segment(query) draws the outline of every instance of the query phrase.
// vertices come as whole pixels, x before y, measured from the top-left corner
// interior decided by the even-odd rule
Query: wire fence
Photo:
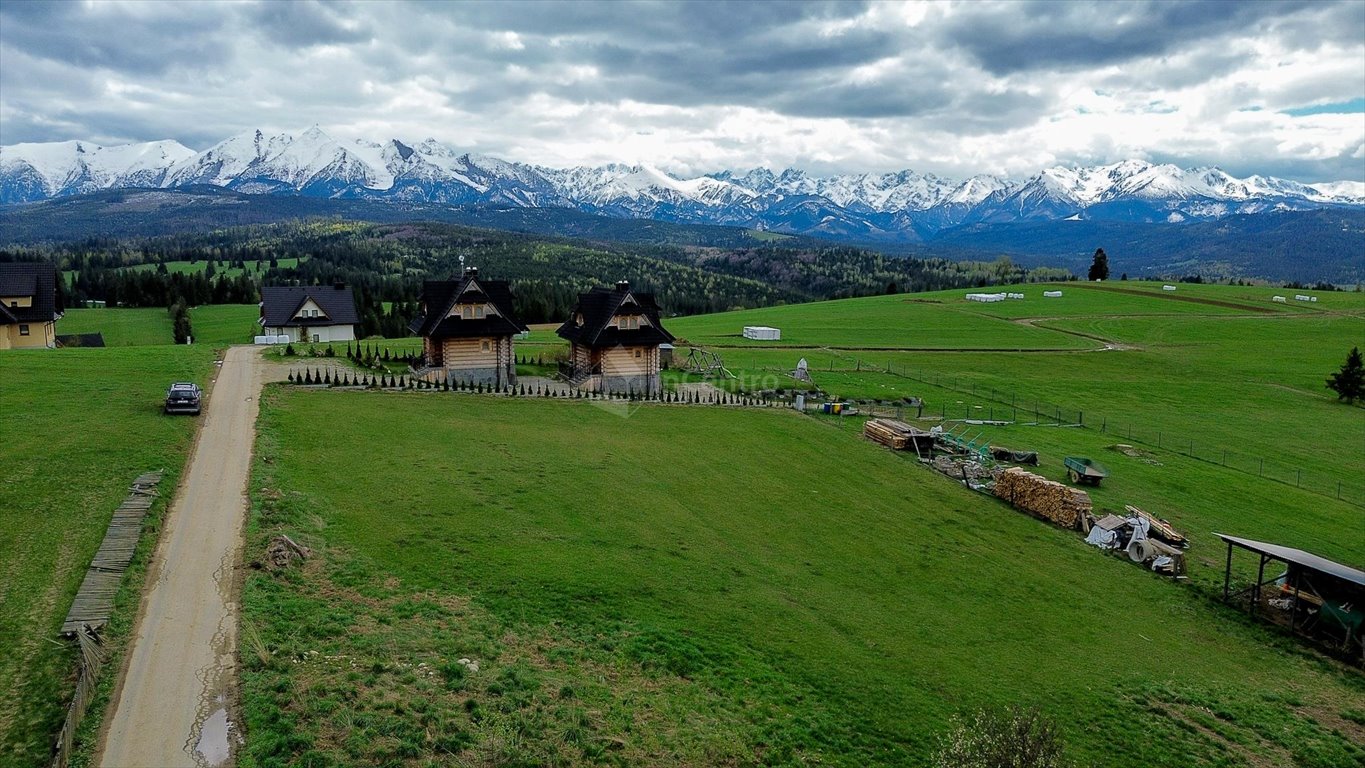
[[[1201,438],[1143,424],[1133,418],[1115,418],[1038,398],[1020,396],[1019,392],[986,385],[964,377],[884,364],[874,365],[834,350],[829,351],[845,361],[845,366],[830,365],[820,370],[845,373],[881,373],[973,397],[977,402],[957,404],[939,403],[937,408],[926,406],[922,413],[948,420],[967,419],[1082,428],[1113,436],[1116,442],[1158,449],[1307,491],[1365,508],[1365,476],[1331,464],[1316,465],[1289,460],[1273,453],[1275,446],[1266,446],[1264,450],[1228,446],[1209,437]]]

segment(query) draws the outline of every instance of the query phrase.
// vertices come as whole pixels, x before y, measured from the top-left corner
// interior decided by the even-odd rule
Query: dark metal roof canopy
[[[1327,559],[1299,549],[1216,533],[1222,539],[1231,546],[1236,546],[1259,554],[1271,559],[1293,564],[1365,587],[1365,572]]]

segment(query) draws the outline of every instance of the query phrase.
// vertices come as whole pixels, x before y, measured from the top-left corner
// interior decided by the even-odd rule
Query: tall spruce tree
[[[1099,280],[1107,280],[1109,276],[1109,267],[1108,258],[1103,248],[1097,248],[1094,256],[1093,261],[1088,273],[1088,279],[1092,281]]]
[[[1339,371],[1331,375],[1326,382],[1327,387],[1338,394],[1338,399],[1353,403],[1359,399],[1365,399],[1365,365],[1362,361],[1362,355],[1358,347],[1353,347],[1349,353],[1345,362]]]

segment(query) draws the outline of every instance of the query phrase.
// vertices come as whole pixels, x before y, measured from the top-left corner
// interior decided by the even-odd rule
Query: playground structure
[[[687,373],[698,374],[708,379],[713,378],[729,379],[736,378],[734,374],[725,368],[722,357],[717,353],[696,347],[691,347],[682,369]]]

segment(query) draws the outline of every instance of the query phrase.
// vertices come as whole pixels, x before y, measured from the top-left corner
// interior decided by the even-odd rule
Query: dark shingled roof
[[[437,281],[425,281],[421,303],[426,312],[414,319],[408,328],[416,335],[437,338],[457,338],[513,335],[528,330],[514,315],[512,296],[507,282],[480,278],[476,270],[467,270],[465,276],[457,280]],[[498,315],[474,319],[447,316],[455,305],[461,302],[470,303],[491,303],[498,311]]]
[[[60,334],[55,337],[56,345],[63,348],[76,347],[88,348],[95,347],[106,347],[101,331],[92,333],[70,334]]]
[[[640,293],[631,291],[625,282],[614,288],[597,287],[580,295],[578,304],[569,319],[556,331],[559,336],[575,343],[591,347],[635,346],[642,345],[653,346],[674,341],[674,337],[662,327],[659,318],[660,311],[652,293]],[[638,314],[648,318],[650,324],[633,330],[623,330],[608,325],[617,314]],[[584,319],[582,325],[576,324],[575,320],[580,313]]]
[[[0,314],[0,324],[31,323],[44,323],[54,321],[59,314],[56,291],[56,272],[53,264],[46,262],[19,262],[15,263],[0,263],[0,297],[32,297],[32,305],[28,307],[4,307]]]
[[[267,286],[262,288],[263,310],[263,325],[269,327],[297,327],[347,325],[356,325],[360,323],[352,292],[347,286],[337,286]],[[294,319],[294,315],[311,298],[327,317]]]

